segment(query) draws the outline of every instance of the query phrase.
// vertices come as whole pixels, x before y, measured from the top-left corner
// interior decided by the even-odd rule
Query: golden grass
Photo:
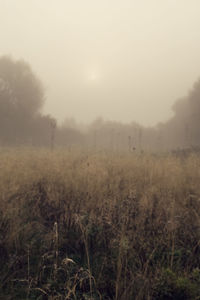
[[[183,159],[169,154],[161,155],[122,153],[89,153],[78,150],[68,151],[62,149],[52,152],[45,150],[17,148],[19,149],[1,149],[0,154],[0,253],[2,258],[0,282],[1,292],[5,299],[138,299],[198,299],[200,276],[198,270],[200,259],[200,157],[194,153]]]

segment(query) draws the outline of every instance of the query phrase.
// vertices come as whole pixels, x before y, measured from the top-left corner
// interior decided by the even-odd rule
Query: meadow
[[[200,155],[193,153],[183,156],[170,154],[124,153],[84,151],[78,149],[49,151],[45,149],[1,148],[0,154],[0,299],[41,299],[82,299],[129,300],[200,299]]]

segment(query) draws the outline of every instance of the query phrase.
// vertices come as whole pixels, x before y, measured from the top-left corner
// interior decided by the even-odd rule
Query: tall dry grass
[[[52,152],[45,150],[19,149],[1,149],[0,154],[0,278],[0,294],[2,299],[113,299],[118,300],[137,299],[200,299],[200,156],[192,154],[185,158],[176,157],[169,154],[157,156],[149,154],[138,155],[131,153],[92,153],[75,150],[71,151],[59,150]]]

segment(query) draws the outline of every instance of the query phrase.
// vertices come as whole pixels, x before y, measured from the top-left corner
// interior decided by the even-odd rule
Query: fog
[[[165,1],[149,0],[103,0],[99,1],[95,0],[62,0],[56,1],[22,0],[18,1],[8,0],[1,0],[0,19],[0,54],[5,55],[10,55],[16,60],[23,59],[29,63],[34,71],[44,84],[46,99],[43,109],[43,114],[50,114],[56,118],[60,124],[67,118],[73,117],[79,122],[89,123],[98,117],[119,122],[129,123],[134,121],[144,126],[153,126],[160,122],[166,122],[174,115],[171,108],[176,100],[185,95],[193,84],[200,77],[200,36],[199,32],[200,24],[199,12],[200,4],[199,0],[169,0]]]

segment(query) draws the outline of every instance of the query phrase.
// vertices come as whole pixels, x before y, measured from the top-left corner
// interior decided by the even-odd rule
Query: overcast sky
[[[136,121],[144,125],[153,125],[161,121],[165,121],[172,116],[171,107],[175,100],[184,96],[200,76],[200,0],[0,0],[0,54],[9,54],[15,59],[22,58],[31,64],[33,70],[43,82],[46,89],[46,103],[43,111],[52,115],[61,121],[68,117],[73,117],[79,121],[88,122],[101,115],[106,119],[116,120],[125,122]]]

